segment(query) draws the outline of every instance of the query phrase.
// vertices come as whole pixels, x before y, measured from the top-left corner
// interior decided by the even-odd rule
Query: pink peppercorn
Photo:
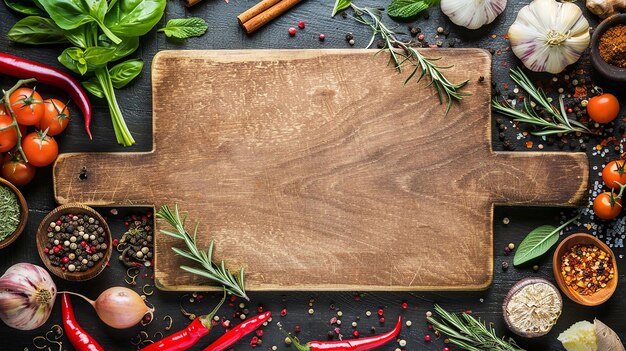
[[[304,29],[305,27],[305,23],[304,21],[300,21],[298,24],[298,26],[300,29]]]
[[[403,302],[401,306],[403,308],[401,309],[406,309],[408,308],[408,304],[407,302]]]
[[[256,332],[256,336],[260,338],[263,337],[264,333],[264,331],[262,330],[257,330]]]
[[[384,315],[384,311],[383,309],[379,309],[377,313],[379,316],[383,316]]]
[[[444,347],[443,351],[450,351],[450,348],[446,347]]]
[[[431,336],[428,334],[426,334],[424,338],[424,339],[426,342],[430,342],[431,340]]]
[[[322,41],[324,41],[326,37],[325,36],[324,34],[320,34],[319,36],[319,40]]]
[[[380,317],[379,320],[380,323],[384,323],[385,322],[385,318],[384,317]]]
[[[283,317],[287,315],[287,309],[283,309],[280,311],[280,315]]]
[[[296,34],[296,28],[292,27],[291,26],[288,30],[289,35],[291,36],[295,36]]]
[[[357,338],[359,337],[359,333],[356,329],[354,332],[353,330],[353,337]]]

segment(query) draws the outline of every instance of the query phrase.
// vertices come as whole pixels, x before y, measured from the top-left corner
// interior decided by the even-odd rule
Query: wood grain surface
[[[200,222],[199,241],[204,245],[216,240],[216,258],[226,260],[233,269],[245,267],[248,290],[478,290],[488,288],[493,276],[492,221],[494,204],[568,206],[583,204],[589,168],[584,153],[524,153],[492,152],[491,145],[490,85],[479,81],[480,75],[490,82],[491,56],[480,49],[428,50],[428,55],[456,65],[446,73],[454,81],[471,80],[466,90],[473,93],[446,116],[436,102],[435,91],[424,83],[402,87],[406,73],[396,75],[383,56],[375,57],[371,50],[243,51],[170,51],[158,53],[153,62],[154,149],[151,153],[63,154],[53,168],[56,201],[127,206],[177,204]],[[177,240],[161,235],[156,238],[155,283],[164,290],[206,290],[208,282],[180,271],[178,266],[186,262],[171,251],[171,246],[181,246]],[[90,177],[81,182],[77,175],[84,166]],[[457,252],[455,260],[446,259],[450,252]]]

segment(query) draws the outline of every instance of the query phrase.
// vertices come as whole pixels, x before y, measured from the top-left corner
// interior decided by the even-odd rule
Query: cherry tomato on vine
[[[17,136],[17,132],[14,127],[9,127],[13,124],[13,119],[7,115],[0,114],[0,129],[9,128],[1,131],[0,132],[0,152],[6,152],[12,149],[17,143],[18,138]]]
[[[38,132],[33,132],[25,136],[22,140],[22,148],[30,164],[37,167],[44,167],[49,165],[54,162],[58,155],[58,146],[53,137],[46,135],[45,131],[36,131]]]
[[[10,103],[18,123],[22,125],[36,125],[44,114],[44,106],[42,98],[34,89],[26,88],[19,88],[10,95],[9,100]]]
[[[37,169],[24,161],[18,151],[8,153],[3,157],[0,172],[2,178],[17,186],[26,185],[34,178]]]
[[[55,136],[63,132],[69,123],[70,119],[70,112],[65,103],[56,99],[47,99],[45,102],[45,109],[44,114],[36,126],[39,130],[48,130],[48,135]]]
[[[618,100],[614,95],[606,93],[593,97],[588,101],[587,108],[587,112],[590,118],[595,121],[599,123],[607,123],[613,121],[618,115],[620,111],[620,108]]]
[[[602,172],[602,178],[606,186],[613,189],[618,189],[621,187],[616,183],[619,183],[623,185],[626,184],[626,171],[625,167],[626,161],[624,160],[615,160],[608,163],[604,168]]]
[[[608,192],[603,192],[597,196],[594,200],[593,204],[593,208],[594,212],[598,218],[605,220],[612,220],[618,216],[622,208],[622,203],[621,199],[617,198],[616,194]]]

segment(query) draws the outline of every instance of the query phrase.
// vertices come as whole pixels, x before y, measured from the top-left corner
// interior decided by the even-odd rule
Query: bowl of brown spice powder
[[[617,81],[626,81],[626,14],[619,14],[608,18],[601,22],[595,30],[592,36],[591,45],[591,60],[594,68],[606,78]]]

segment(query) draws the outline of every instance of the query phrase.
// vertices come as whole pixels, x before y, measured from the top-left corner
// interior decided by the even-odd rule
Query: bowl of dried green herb
[[[622,82],[626,81],[626,14],[619,14],[610,17],[601,22],[593,32],[591,43],[591,53],[590,55],[592,63],[595,69],[606,78],[613,80]]]
[[[22,194],[13,184],[0,177],[0,249],[3,249],[15,241],[23,231],[26,225],[28,217],[28,209],[27,204]]]

